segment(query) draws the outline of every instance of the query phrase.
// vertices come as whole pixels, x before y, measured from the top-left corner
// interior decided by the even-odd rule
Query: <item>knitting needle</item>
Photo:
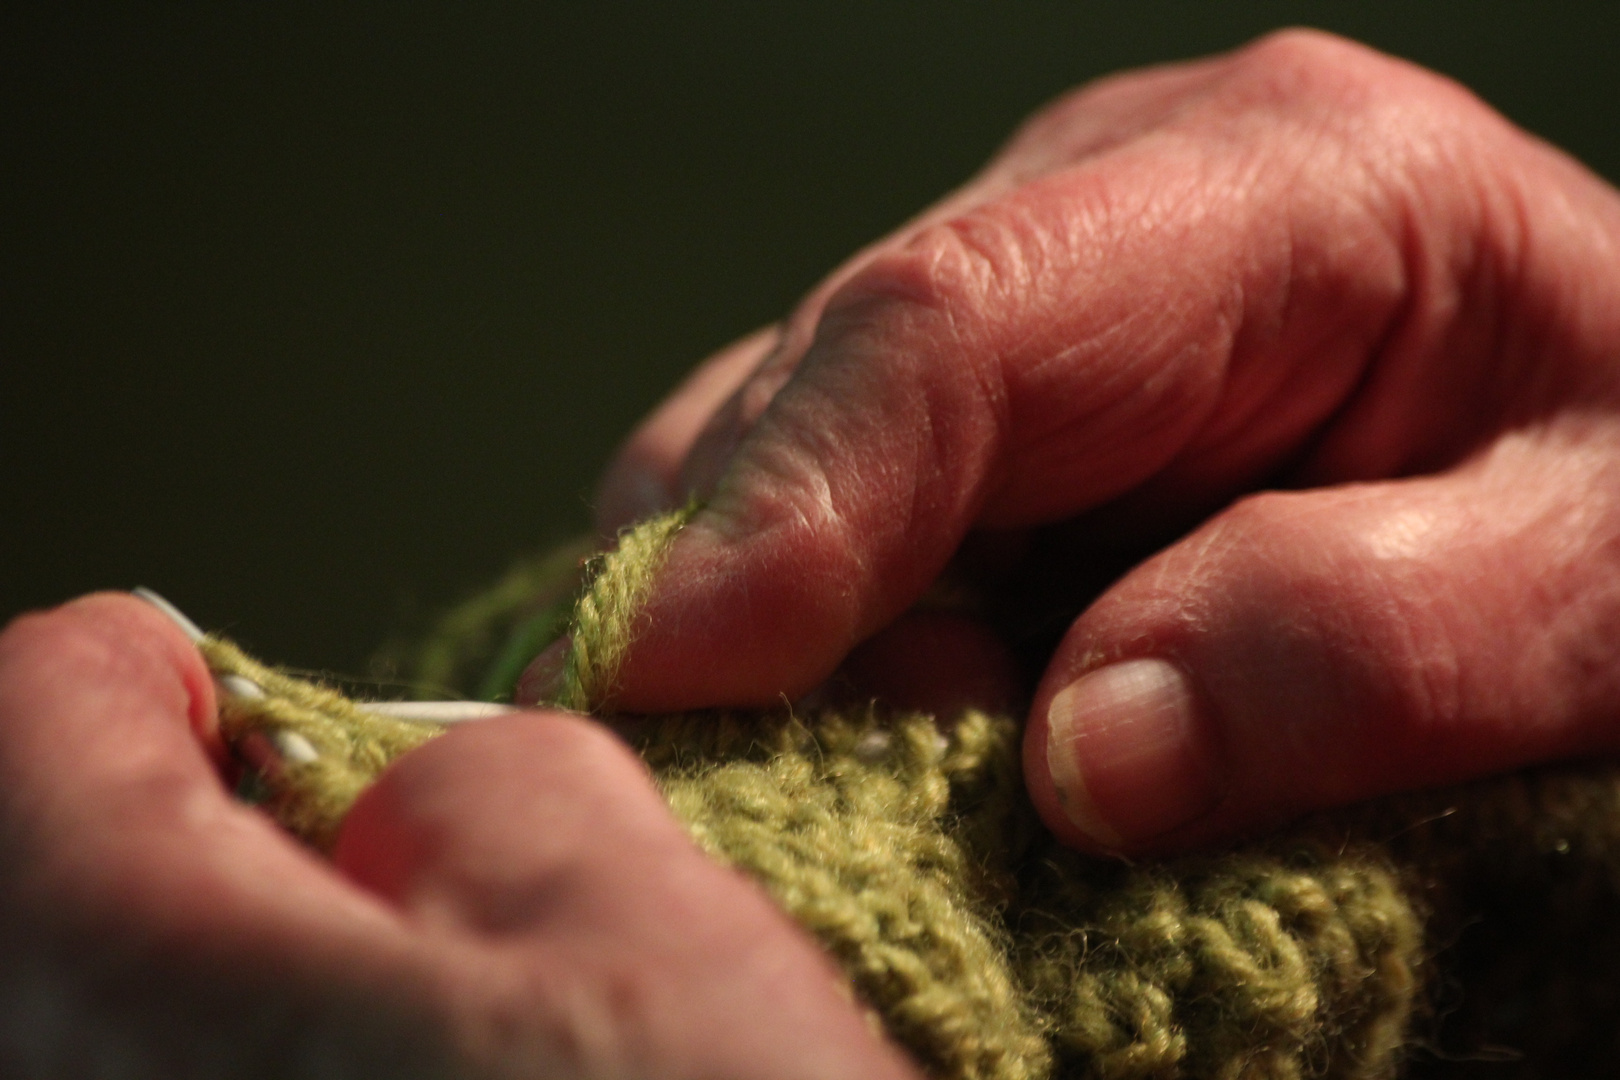
[[[450,724],[490,717],[512,711],[510,707],[499,703],[468,701],[403,701],[357,703],[362,710],[415,723]],[[307,764],[318,759],[319,753],[309,740],[297,732],[276,729],[266,737],[254,734],[243,741],[243,750],[257,768],[279,769],[285,764]],[[202,641],[206,635],[196,623],[153,589],[138,587],[131,591],[135,596],[155,607],[173,622],[194,644]],[[266,695],[264,689],[246,677],[236,674],[213,674],[216,690],[222,695],[244,700],[263,699]]]

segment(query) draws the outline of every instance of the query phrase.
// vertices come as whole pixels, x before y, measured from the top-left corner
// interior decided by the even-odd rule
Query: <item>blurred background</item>
[[[384,637],[410,632],[523,553],[585,527],[594,474],[629,427],[701,356],[780,314],[831,265],[967,177],[1026,113],[1069,86],[1116,69],[1228,49],[1278,25],[1307,24],[1337,31],[1444,71],[1613,180],[1620,175],[1620,4],[1399,2],[827,2],[731,0],[676,3],[379,4],[13,5],[0,18],[0,619],[89,590],[146,584],[274,661],[352,674]]]

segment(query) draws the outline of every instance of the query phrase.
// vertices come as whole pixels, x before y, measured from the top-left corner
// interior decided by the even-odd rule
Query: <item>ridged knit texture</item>
[[[1136,865],[1083,858],[1058,846],[1036,820],[1018,779],[1019,726],[1010,718],[971,711],[943,719],[872,706],[845,711],[703,714],[618,721],[651,766],[673,810],[706,852],[747,872],[840,962],[859,998],[931,1076],[977,1080],[1036,1078],[1370,1078],[1400,1074],[1522,1077],[1585,1075],[1591,1054],[1608,1056],[1596,1076],[1615,1071],[1620,960],[1620,776],[1609,766],[1530,772],[1447,792],[1384,800],[1221,853]],[[279,767],[262,776],[268,806],[289,829],[324,847],[353,799],[384,764],[437,731],[370,713],[332,692],[265,670],[222,641],[203,647],[216,672],[246,675],[270,692],[265,699],[231,704],[222,721],[233,744],[294,730],[320,751],[317,762]],[[622,537],[617,552],[582,568],[577,556],[552,563],[558,577],[586,582],[568,629],[573,646],[558,698],[581,711],[611,698],[618,666],[638,627],[640,601],[686,513],[664,517]],[[462,636],[439,636],[434,681],[447,682],[518,635],[536,652],[533,606],[506,599],[484,623],[462,614]]]

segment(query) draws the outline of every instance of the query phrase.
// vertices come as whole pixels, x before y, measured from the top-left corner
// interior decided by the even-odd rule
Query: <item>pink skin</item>
[[[776,700],[818,687],[861,642],[845,673],[888,692],[1006,699],[1006,659],[979,629],[942,615],[897,622],[974,528],[1027,529],[1078,518],[1098,535],[1151,535],[1173,520],[1192,530],[1112,587],[1071,627],[1034,694],[1026,762],[1035,801],[1059,835],[1080,846],[1142,852],[1213,841],[1305,810],[1620,744],[1620,279],[1620,196],[1438,77],[1319,34],[1289,33],[1223,58],[1121,76],[1078,91],[1039,115],[963,190],[847,263],[784,323],[715,358],[631,439],[598,504],[608,530],[696,489],[715,498],[677,543],[626,671],[621,706],[649,710]],[[93,1074],[292,1076],[335,1062],[355,1076],[909,1077],[907,1065],[868,1033],[815,949],[749,883],[701,857],[670,819],[634,758],[597,727],[559,714],[525,713],[459,730],[405,758],[360,802],[328,864],[230,797],[218,776],[212,688],[196,652],[151,608],[104,595],[17,621],[0,636],[0,1073],[27,1077]],[[1053,745],[1085,774],[1064,803],[1047,760],[1049,711],[1083,675],[1111,706]],[[1113,723],[1114,714],[1152,714],[1157,726]]]
[[[1173,521],[1191,530],[1117,583],[1075,621],[1033,694],[1025,770],[1042,816],[1071,844],[1137,854],[1217,841],[1312,809],[1620,745],[1620,293],[1620,195],[1444,78],[1322,34],[1289,31],[1221,58],[1118,76],[1074,92],[1039,114],[961,191],[839,269],[783,325],[724,352],[658,411],[607,475],[600,504],[604,530],[694,490],[713,499],[678,540],[651,598],[646,628],[623,671],[619,707],[647,711],[768,702],[807,693],[918,599],[972,529],[1028,529],[1081,518],[1100,533],[1149,535]],[[1079,678],[1123,660],[1143,661],[1089,682],[1089,697],[1061,694]],[[937,673],[949,685],[966,669],[959,649]],[[1049,714],[1080,717],[1049,739]],[[919,643],[909,679],[930,653]]]
[[[95,1063],[117,1063],[117,1075],[464,1077],[914,1078],[897,1052],[872,1037],[818,950],[746,879],[712,862],[688,841],[631,753],[598,726],[556,713],[516,713],[450,733],[402,761],[357,804],[330,863],[315,857],[229,793],[216,770],[213,689],[200,657],[157,611],[129,597],[97,595],[13,623],[0,640],[0,1074],[24,1078],[105,1074]]]

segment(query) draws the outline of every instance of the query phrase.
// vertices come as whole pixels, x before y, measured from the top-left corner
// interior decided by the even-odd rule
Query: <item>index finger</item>
[[[1457,378],[1488,379],[1489,366],[1446,352],[1447,342],[1472,340],[1494,314],[1456,298],[1503,273],[1516,202],[1480,162],[1532,160],[1540,151],[1459,87],[1413,67],[1319,35],[1293,35],[1266,41],[1229,60],[1221,87],[1201,85],[1199,105],[1159,128],[967,209],[871,256],[829,299],[803,361],[745,437],[709,505],[676,540],[650,597],[614,703],[633,712],[766,702],[803,693],[827,676],[851,647],[896,617],[926,589],[971,527],[1050,523],[1144,491],[1163,504],[1209,510],[1294,461],[1358,390],[1375,359],[1404,373],[1372,389],[1425,405],[1394,427],[1370,408],[1356,418],[1377,429],[1338,440],[1378,446],[1378,462],[1342,461],[1340,479],[1455,453],[1483,422],[1454,391]]]

